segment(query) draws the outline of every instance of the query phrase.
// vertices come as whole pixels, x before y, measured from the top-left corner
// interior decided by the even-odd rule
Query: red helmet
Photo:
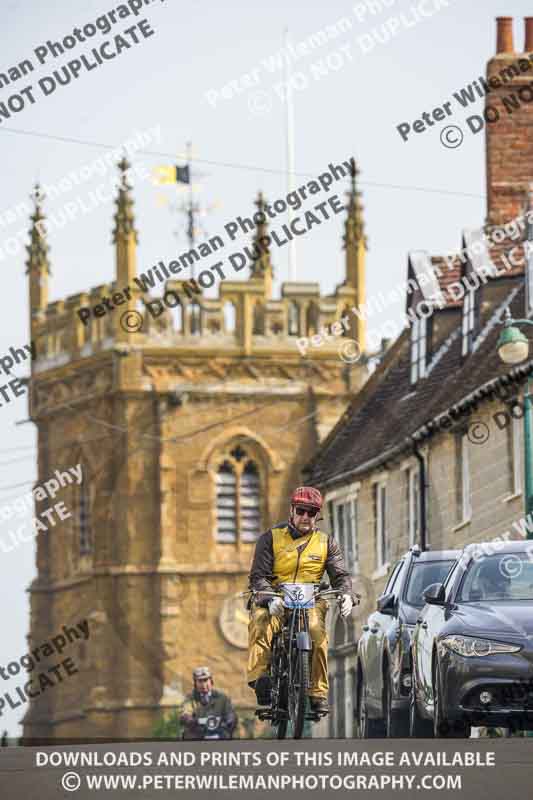
[[[320,491],[312,487],[302,486],[304,487],[298,487],[293,493],[291,497],[291,505],[299,505],[308,508],[316,508],[321,509],[323,504],[323,499]]]

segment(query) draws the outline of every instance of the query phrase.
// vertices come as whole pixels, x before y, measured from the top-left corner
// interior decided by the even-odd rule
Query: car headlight
[[[497,654],[508,653],[515,653],[521,650],[521,646],[473,637],[458,635],[448,636],[441,640],[441,644],[448,649],[457,654],[464,657],[479,657]]]

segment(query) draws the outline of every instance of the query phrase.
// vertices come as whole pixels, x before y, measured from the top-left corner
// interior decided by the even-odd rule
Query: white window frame
[[[466,356],[471,351],[472,337],[475,326],[475,304],[476,300],[475,295],[475,289],[470,289],[465,294],[463,302],[462,329],[462,356]]]
[[[416,465],[412,465],[407,469],[408,491],[408,534],[409,548],[417,543],[417,539],[420,535],[420,501],[421,497],[420,474],[420,469]]]
[[[427,346],[428,328],[427,317],[415,317],[412,322],[411,329],[411,385],[415,384],[418,380],[426,376]]]
[[[333,492],[327,494],[325,499],[326,507],[332,509],[333,513],[330,522],[330,531],[341,548],[345,558],[346,566],[352,574],[356,574],[359,569],[359,548],[358,513],[358,492],[360,484],[358,483],[349,487]],[[340,532],[338,528],[338,510],[340,506],[349,507],[349,512],[348,519],[350,524],[344,529],[343,536],[339,536]],[[348,563],[348,555],[349,549],[345,546],[349,537],[352,541],[353,563]]]
[[[239,547],[256,542],[261,532],[262,526],[262,511],[260,502],[262,494],[262,479],[261,470],[257,457],[251,452],[246,450],[243,457],[236,460],[233,454],[234,448],[241,447],[238,441],[228,449],[215,467],[214,472],[215,512],[214,539],[217,545],[231,545]],[[228,496],[233,497],[233,530],[221,525],[222,518],[219,511],[226,507],[219,504],[221,499],[219,489],[224,484],[217,479],[225,462],[231,468],[234,488],[233,494]],[[245,482],[244,478],[247,467],[252,463],[257,475],[257,514],[252,514],[251,519],[247,512],[250,508],[255,508],[253,503],[248,502],[249,496],[245,490]],[[255,534],[250,532],[250,520],[256,517],[258,522]]]
[[[377,574],[386,574],[390,564],[390,552],[387,552],[389,543],[387,533],[387,482],[383,480],[373,482],[373,492],[376,492],[375,508],[374,533],[375,539],[376,567],[376,571],[373,577],[377,577]],[[383,518],[382,502],[384,498],[385,514]]]

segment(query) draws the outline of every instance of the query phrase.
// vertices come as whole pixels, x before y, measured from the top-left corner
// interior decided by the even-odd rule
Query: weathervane
[[[187,200],[181,200],[181,202],[173,202],[163,193],[158,194],[157,201],[158,205],[168,205],[171,211],[185,216],[185,225],[174,231],[174,235],[179,239],[185,231],[190,248],[193,248],[199,233],[205,238],[208,234],[201,221],[209,213],[218,207],[216,203],[204,207],[194,199],[194,191],[199,188],[199,184],[193,184],[192,165],[192,142],[187,142],[186,162],[183,166],[173,165],[165,165],[154,168],[154,182],[159,185],[175,184],[178,197],[182,188],[188,185],[189,189]],[[191,275],[194,279],[194,263],[191,267]],[[204,174],[196,173],[194,177],[204,177]],[[178,155],[178,159],[182,160],[184,155]]]

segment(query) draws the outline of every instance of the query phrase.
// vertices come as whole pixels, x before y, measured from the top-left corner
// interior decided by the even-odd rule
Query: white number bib
[[[280,588],[284,595],[283,600],[285,607],[290,608],[314,608],[315,604],[314,595],[314,583],[282,583]]]

